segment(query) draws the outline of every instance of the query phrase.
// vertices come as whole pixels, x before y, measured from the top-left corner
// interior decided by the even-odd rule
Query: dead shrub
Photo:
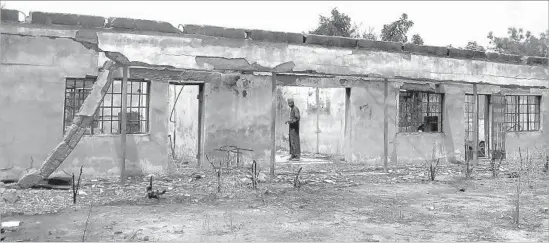
[[[436,177],[438,167],[440,162],[440,158],[437,158],[436,153],[436,143],[434,143],[433,142],[431,159],[425,162],[427,168],[428,178],[430,181],[434,181]]]
[[[496,150],[492,152],[492,157],[490,161],[490,169],[492,173],[492,178],[494,178],[494,179],[499,177],[499,173],[503,159],[504,159],[504,152],[499,150]]]

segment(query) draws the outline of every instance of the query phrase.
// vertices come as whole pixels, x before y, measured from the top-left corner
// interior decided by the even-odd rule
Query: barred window
[[[420,131],[425,132],[442,132],[442,110],[443,94],[430,92],[401,90],[399,96],[399,132],[416,132]]]
[[[506,101],[505,118],[505,123],[508,131],[536,131],[540,130],[540,110],[541,96],[513,95],[509,95],[505,97]]]
[[[85,134],[89,135],[98,134],[121,134],[121,127],[122,91],[121,89],[122,79],[115,79],[106,94],[101,104],[95,114],[91,126],[87,128]],[[127,88],[127,117],[126,130],[128,134],[143,134],[148,132],[149,128],[148,122],[149,112],[149,82],[144,80],[134,79],[128,79]],[[94,77],[89,77],[85,78],[68,78],[66,81],[64,115],[64,133],[71,124],[74,118],[80,109],[86,98],[90,93],[96,78]]]

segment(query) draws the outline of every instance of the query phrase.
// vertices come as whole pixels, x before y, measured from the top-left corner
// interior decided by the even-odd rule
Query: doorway
[[[169,99],[168,106],[168,128],[169,156],[175,163],[178,167],[189,164],[194,164],[198,163],[200,152],[201,137],[202,117],[201,119],[202,108],[203,84],[195,83],[170,83],[168,89],[168,95]]]
[[[346,92],[346,88],[328,88],[285,86],[277,86],[276,128],[276,162],[286,162],[289,157],[289,147],[288,126],[284,123],[289,119],[290,109],[287,104],[287,99],[293,98],[295,105],[300,111],[300,135],[301,161],[323,161],[335,156],[342,156],[344,153],[345,120]]]
[[[478,95],[477,107],[478,115],[478,128],[475,130],[478,132],[479,152],[478,154],[479,158],[505,157],[505,134],[506,134],[504,121],[505,115],[505,96],[498,94],[493,94],[491,95]],[[473,102],[474,96],[466,93],[465,108],[465,132],[466,154],[467,158],[472,159],[473,131]]]
[[[489,104],[490,99],[490,95],[478,95],[476,104],[477,106],[478,122],[478,126],[474,129],[474,96],[470,94],[466,94],[465,101],[465,134],[466,154],[466,158],[471,159],[473,158],[473,144],[475,133],[478,134],[478,158],[489,158],[490,130],[490,118],[489,120],[490,112],[489,113],[490,108]]]

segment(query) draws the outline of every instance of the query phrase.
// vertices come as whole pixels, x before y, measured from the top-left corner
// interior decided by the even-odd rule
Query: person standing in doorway
[[[300,160],[300,137],[299,132],[300,114],[299,109],[295,105],[293,99],[288,99],[288,104],[290,108],[290,120],[284,123],[289,125],[289,138],[290,156],[290,160]]]

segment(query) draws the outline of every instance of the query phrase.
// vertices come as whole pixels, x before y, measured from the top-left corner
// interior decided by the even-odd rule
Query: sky
[[[82,14],[109,17],[123,17],[166,21],[177,27],[180,24],[195,24],[239,28],[259,29],[299,33],[311,31],[318,25],[319,15],[329,16],[332,8],[336,7],[342,12],[346,14],[364,30],[371,26],[379,34],[384,24],[397,20],[402,13],[407,13],[409,18],[415,22],[408,34],[409,38],[417,32],[421,35],[426,45],[464,47],[469,40],[487,46],[489,41],[486,37],[490,30],[497,36],[505,35],[508,27],[513,26],[530,30],[537,36],[549,28],[549,1],[350,1],[181,1],[2,1],[7,9],[16,9],[26,13],[33,11]]]

